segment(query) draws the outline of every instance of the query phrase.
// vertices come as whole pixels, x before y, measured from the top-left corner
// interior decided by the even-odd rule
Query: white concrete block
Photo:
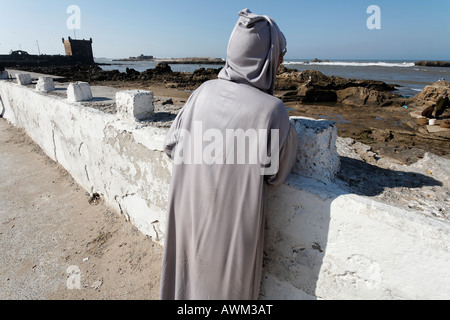
[[[54,82],[52,77],[39,77],[36,87],[36,90],[46,92],[55,90]]]
[[[123,120],[138,121],[147,119],[151,118],[154,114],[153,96],[153,92],[149,91],[133,90],[126,90],[124,91],[120,91],[116,93],[116,102],[118,113],[119,118]]]
[[[9,79],[9,75],[7,71],[5,69],[4,71],[0,71],[0,79]]]
[[[313,178],[322,181],[332,181],[335,177],[340,167],[340,159],[336,149],[337,129],[335,123],[331,121],[319,120],[303,117],[290,117],[291,121],[294,125],[298,134],[299,140],[297,160],[294,166],[293,172],[297,174]]]
[[[69,102],[73,102],[88,101],[93,99],[93,97],[91,89],[89,83],[85,82],[78,82],[74,83],[70,83],[67,89],[67,99]]]
[[[16,74],[17,83],[21,85],[28,85],[32,83],[31,75],[29,74]]]

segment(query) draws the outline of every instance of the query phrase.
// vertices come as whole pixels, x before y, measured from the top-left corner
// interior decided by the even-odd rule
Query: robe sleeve
[[[176,117],[169,130],[166,136],[164,144],[164,151],[169,158],[173,160],[174,154],[174,150],[179,141],[180,131],[182,127],[182,123],[184,118],[184,114],[190,109],[193,104],[193,102],[198,95],[199,90],[200,92],[201,86],[195,91],[193,92],[186,103],[180,111]]]
[[[293,124],[290,124],[290,129],[288,135],[280,149],[279,160],[279,169],[277,175],[267,176],[266,179],[266,183],[271,186],[278,186],[282,185],[288,176],[291,172],[294,165],[297,157],[298,141],[298,137],[297,132]]]
[[[179,138],[179,130],[181,125],[182,119],[183,109],[177,116],[171,126],[166,136],[164,144],[164,151],[169,158],[173,160],[173,153],[174,149],[178,142]]]

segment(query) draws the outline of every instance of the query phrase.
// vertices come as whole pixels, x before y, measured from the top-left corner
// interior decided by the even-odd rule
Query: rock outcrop
[[[337,101],[347,105],[358,106],[374,106],[372,107],[380,106],[382,107],[392,105],[396,97],[376,90],[371,90],[365,87],[350,87],[345,89],[337,91]]]
[[[335,76],[327,76],[316,70],[308,70],[301,72],[296,70],[288,69],[283,66],[280,70],[277,81],[276,90],[282,91],[279,97],[285,102],[293,101],[306,102],[340,102],[346,104],[358,106],[386,106],[394,103],[398,96],[392,93],[396,86],[381,81],[348,79]]]
[[[445,81],[441,80],[427,86],[419,93],[414,97],[419,104],[426,106],[430,106],[434,105],[439,98],[443,96],[444,92],[450,94],[450,81]]]
[[[414,65],[418,66],[435,67],[450,67],[450,62],[448,61],[419,61],[414,63],[416,64]]]

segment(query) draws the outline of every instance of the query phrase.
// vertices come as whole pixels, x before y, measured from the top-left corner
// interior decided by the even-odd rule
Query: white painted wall
[[[261,299],[450,299],[450,225],[417,212],[380,203],[368,198],[346,193],[328,179],[306,177],[297,173],[291,175],[281,188],[268,188],[266,207],[267,224],[264,266],[265,270],[261,293]],[[77,103],[69,103],[66,99],[38,91],[6,81],[0,81],[1,111],[6,119],[27,132],[51,158],[65,167],[81,186],[91,193],[98,192],[112,208],[126,216],[141,231],[163,245],[166,206],[171,174],[171,163],[162,151],[166,129],[142,127],[134,123],[120,121],[115,115],[105,114]]]
[[[449,224],[424,216],[419,212],[395,207],[353,194],[345,194],[332,183],[324,184],[308,178],[291,175],[286,184],[279,189],[270,190],[267,200],[267,226],[265,267],[271,277],[264,284],[263,291],[268,299],[275,299],[273,288],[285,293],[286,298],[293,296],[292,286],[301,290],[312,298],[327,299],[448,299],[450,295],[450,231]]]
[[[118,121],[116,116],[102,113],[94,109],[83,107],[81,103],[69,103],[66,99],[47,94],[8,82],[0,82],[0,94],[5,108],[4,117],[17,126],[25,129],[31,138],[40,145],[47,155],[65,168],[84,189],[91,193],[100,193],[107,203],[117,211],[122,213],[144,233],[152,236],[155,241],[161,243],[163,229],[159,224],[164,224],[167,199],[167,192],[170,182],[170,162],[162,152],[162,142],[166,131],[149,127],[136,130],[134,125]]]

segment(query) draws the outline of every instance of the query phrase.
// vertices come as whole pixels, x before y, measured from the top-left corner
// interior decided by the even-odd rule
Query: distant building
[[[72,39],[68,36],[68,40],[61,39],[64,45],[65,51],[66,56],[71,56],[77,62],[84,64],[94,64],[94,60],[92,46],[92,38],[89,40],[78,40]]]
[[[143,61],[154,60],[154,56],[141,54],[140,56],[136,57],[131,57],[123,59],[115,59],[112,61]]]
[[[137,59],[142,60],[151,60],[155,57],[149,55],[145,55],[141,54],[141,55],[137,57]]]
[[[90,65],[95,65],[92,47],[92,39],[88,40],[76,40],[69,37],[68,40],[62,39],[65,51],[65,56],[61,55],[30,55],[25,51],[19,50],[11,52],[9,55],[0,55],[0,67],[18,67],[22,66],[27,67],[54,66]]]

